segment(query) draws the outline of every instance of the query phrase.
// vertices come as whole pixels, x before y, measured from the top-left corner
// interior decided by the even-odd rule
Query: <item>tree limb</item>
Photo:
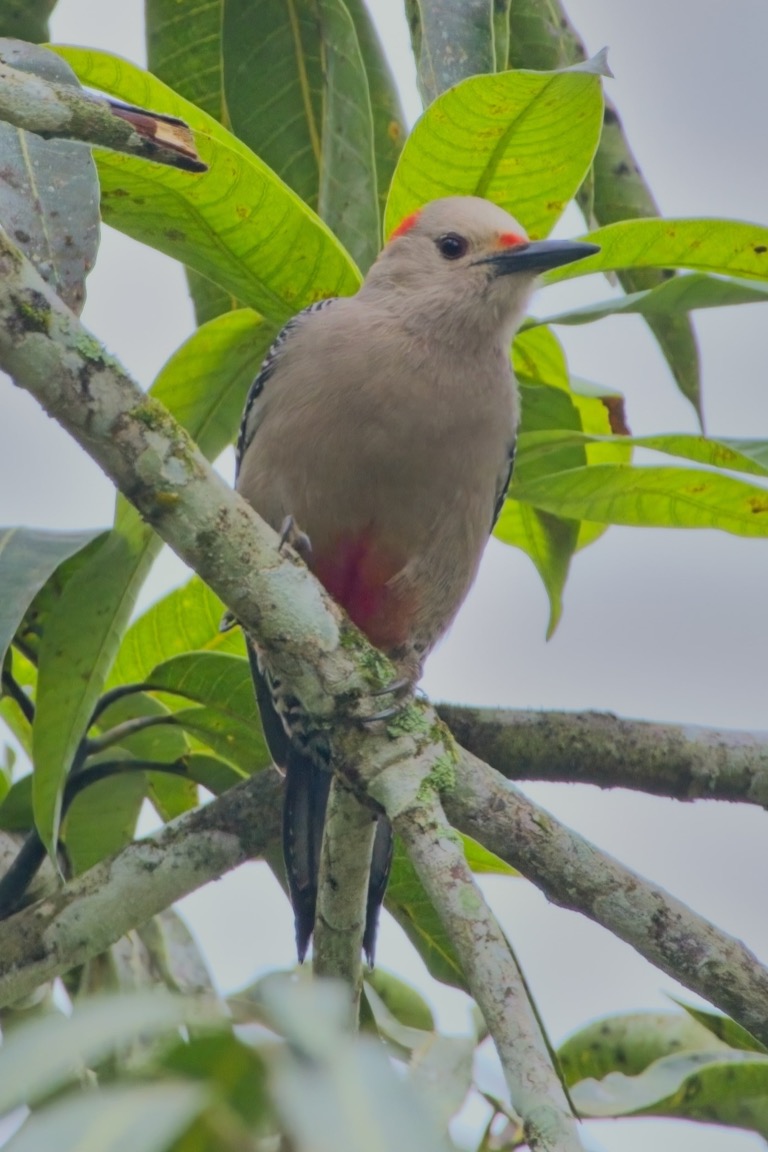
[[[190,128],[179,119],[131,106],[86,92],[77,85],[60,83],[14,67],[0,58],[0,120],[46,139],[61,139],[81,142],[143,158],[188,171],[203,172],[208,168],[198,155]]]
[[[533,1151],[549,1148],[581,1149],[576,1123],[560,1081],[552,1076],[548,1047],[527,994],[525,982],[499,924],[483,898],[465,858],[462,843],[448,823],[436,790],[417,807],[408,806],[394,814],[393,825],[406,847],[412,863],[449,936],[470,987],[496,1043],[514,1108],[522,1117],[527,1146]],[[397,799],[387,793],[387,778],[375,783],[390,815],[396,810]]]
[[[632,946],[650,962],[739,1021],[764,1043],[768,1043],[768,971],[742,942],[728,935],[659,887],[647,881],[563,825],[468,752],[464,752],[458,769],[456,789],[444,796],[446,812],[457,829],[476,838],[533,882],[554,904],[583,913]]]
[[[0,925],[0,1006],[6,1006],[31,993],[37,986],[103,952],[127,932],[139,926],[183,896],[263,851],[279,835],[282,786],[277,773],[266,771],[228,791],[224,796],[171,822],[152,837],[132,843],[117,856],[104,861],[34,905],[23,910]]]
[[[608,713],[507,710],[439,704],[435,707],[460,744],[508,779],[592,784],[602,788],[624,788],[680,800],[711,799],[748,803],[768,808],[768,733],[729,731],[624,719]]]

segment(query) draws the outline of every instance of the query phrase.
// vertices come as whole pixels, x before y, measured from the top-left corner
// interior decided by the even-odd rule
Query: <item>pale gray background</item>
[[[544,643],[548,607],[539,580],[525,556],[492,542],[477,584],[453,630],[431,662],[423,685],[433,697],[526,707],[608,709],[625,715],[745,728],[765,728],[768,544],[716,534],[612,529],[605,539],[576,559],[567,589],[564,618],[553,641]],[[569,0],[568,11],[593,52],[608,44],[615,78],[609,88],[665,214],[726,216],[768,223],[765,75],[768,7],[758,0],[702,4],[696,0]],[[700,804],[685,806],[648,798],[565,787],[531,786],[530,793],[575,827],[768,957],[765,891],[766,817],[755,809]],[[552,909],[526,882],[490,880],[484,885],[518,950],[555,1041],[591,1018],[616,1011],[669,1008],[665,993],[681,991],[624,945],[579,916]],[[108,524],[114,499],[108,481],[31,400],[2,379],[0,386],[0,522],[64,528]],[[85,321],[145,386],[193,326],[178,266],[105,228],[99,263],[90,279]],[[184,901],[183,907],[225,990],[242,984],[267,967],[294,963],[291,917],[284,899],[261,866],[253,865]],[[707,423],[712,433],[761,437],[768,431],[768,308],[757,306],[699,314]],[[696,430],[690,407],[679,398],[653,341],[638,318],[624,318],[561,333],[575,373],[624,390],[634,432]],[[760,1139],[738,1132],[647,1120],[588,1125],[590,1146],[608,1152],[639,1152],[653,1142],[658,1152],[745,1152],[765,1146]],[[60,0],[52,23],[55,40],[99,46],[144,63],[141,0]],[[462,997],[429,984],[397,928],[388,920],[383,927],[378,960],[428,989],[445,1028],[462,1029],[466,1018]],[[392,50],[410,116],[417,114],[412,65],[399,0],[370,0]],[[592,283],[541,294],[536,307],[550,313],[565,300],[607,297],[611,290],[597,276]],[[183,575],[177,561],[167,557],[160,564],[144,604]],[[575,235],[583,228],[575,211],[558,231]],[[489,1061],[485,1083],[501,1090]],[[230,456],[220,466],[231,476]]]

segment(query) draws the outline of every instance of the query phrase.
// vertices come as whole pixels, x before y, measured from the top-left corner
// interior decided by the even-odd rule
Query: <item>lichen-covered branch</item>
[[[339,779],[333,781],[329,798],[322,844],[316,921],[313,939],[313,972],[320,976],[334,976],[346,980],[352,990],[355,1021],[362,991],[363,974],[361,952],[366,916],[369,871],[376,824],[372,813],[363,808]]]
[[[183,122],[175,118],[124,105],[86,92],[75,85],[59,83],[13,67],[0,57],[0,120],[44,138],[76,141],[137,156],[188,171],[203,172],[207,167],[197,154],[192,133]]]
[[[103,861],[50,895],[0,924],[0,1006],[7,1006],[28,995],[42,983],[105,951],[117,940],[193,890],[262,852],[279,835],[281,783],[275,772],[264,772],[227,792],[224,796],[169,823],[153,837],[132,843],[115,858]]]
[[[496,1041],[514,1109],[522,1116],[527,1147],[533,1152],[546,1149],[569,1150],[582,1148],[575,1120],[561,1084],[551,1066],[546,1042],[526,992],[525,982],[497,920],[485,902],[466,861],[462,844],[448,823],[436,791],[417,808],[405,808],[394,816],[394,827],[404,843],[418,875],[447,932],[475,998]],[[395,806],[392,798],[387,797],[389,811]],[[386,796],[384,781],[379,795]]]
[[[659,887],[641,877],[557,821],[470,753],[464,752],[458,767],[456,787],[444,797],[446,812],[457,829],[476,838],[533,882],[554,904],[583,913],[632,946],[650,962],[733,1017],[764,1043],[768,1043],[768,971],[743,943],[725,933]]]
[[[672,725],[624,719],[608,713],[508,710],[437,704],[436,709],[461,744],[508,779],[592,784],[602,788],[624,788],[681,800],[710,799],[749,803],[768,808],[768,733],[723,731],[688,725]]]

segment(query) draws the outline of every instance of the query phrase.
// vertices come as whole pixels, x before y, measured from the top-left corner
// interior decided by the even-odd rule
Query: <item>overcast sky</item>
[[[431,661],[423,684],[432,697],[520,707],[610,710],[624,715],[727,727],[765,728],[768,543],[709,533],[614,530],[576,559],[566,593],[564,618],[554,639],[546,644],[547,598],[527,558],[492,541],[475,588],[447,640]],[[615,78],[609,85],[638,157],[665,214],[726,217],[768,222],[765,82],[768,6],[759,0],[703,5],[695,0],[570,0],[568,11],[592,53],[607,44]],[[527,790],[561,818],[768,957],[764,880],[768,828],[764,813],[746,807],[672,804],[645,797],[541,785]],[[550,908],[526,882],[491,881],[485,886],[523,961],[555,1042],[592,1017],[618,1011],[670,1008],[665,994],[680,990],[627,947],[579,916]],[[105,478],[27,396],[0,379],[0,522],[71,528],[109,523],[113,496]],[[180,269],[171,261],[106,229],[99,262],[90,279],[85,321],[145,386],[193,326]],[[256,864],[183,903],[224,988],[234,988],[268,966],[293,963],[291,916],[285,902]],[[574,373],[624,391],[633,432],[695,431],[695,422],[641,320],[628,316],[561,332]],[[700,314],[696,321],[702,349],[706,418],[712,434],[762,437],[768,428],[768,308],[757,305]],[[141,0],[60,0],[52,22],[55,39],[113,50],[143,63]],[[747,1152],[763,1142],[738,1132],[639,1120],[629,1124],[588,1125],[592,1147],[611,1152],[640,1152],[652,1139],[658,1152]],[[384,924],[377,959],[427,987],[447,1028],[461,1028],[465,1012],[459,994],[435,993],[393,924]],[[370,0],[391,48],[411,116],[417,107],[399,0]],[[181,577],[179,564],[163,559],[148,597]],[[542,293],[535,307],[550,313],[575,291]],[[611,293],[598,277],[576,291],[596,300]],[[575,235],[584,227],[574,210],[558,232]],[[253,906],[253,920],[236,909],[238,899]]]

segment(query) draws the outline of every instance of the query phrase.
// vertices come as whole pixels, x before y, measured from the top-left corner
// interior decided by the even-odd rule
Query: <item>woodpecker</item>
[[[597,253],[594,244],[561,240],[530,241],[518,221],[496,205],[474,196],[434,200],[398,225],[354,297],[320,300],[293,317],[278,335],[247,396],[237,448],[236,489],[270,525],[290,538],[320,581],[370,641],[390,657],[402,682],[415,687],[425,659],[448,628],[472,584],[485,545],[503,503],[512,468],[519,414],[517,389],[510,365],[510,347],[539,273]],[[271,755],[286,774],[283,844],[300,961],[304,958],[314,925],[321,837],[332,768],[327,738],[313,729],[299,702],[271,671],[255,643],[248,643],[256,694]],[[373,963],[376,928],[391,861],[391,829],[381,816],[376,830],[363,948]]]

